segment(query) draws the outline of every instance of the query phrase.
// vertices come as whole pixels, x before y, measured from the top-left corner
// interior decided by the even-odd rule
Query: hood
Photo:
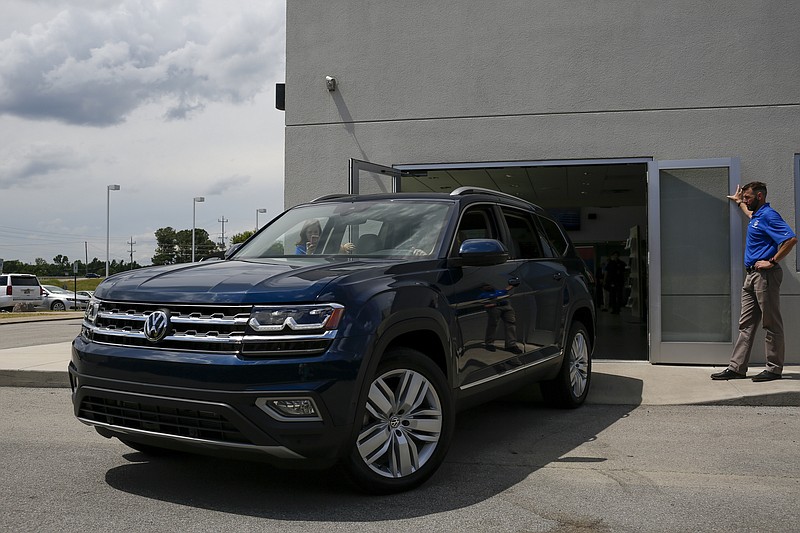
[[[228,260],[153,267],[133,270],[115,275],[99,284],[94,295],[100,299],[115,301],[206,304],[251,304],[277,302],[314,302],[331,281],[355,270],[364,270],[363,262],[347,262],[332,263],[322,260],[270,260],[257,260]]]

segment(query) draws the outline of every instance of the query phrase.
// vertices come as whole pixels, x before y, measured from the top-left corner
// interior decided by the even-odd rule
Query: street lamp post
[[[257,209],[256,210],[256,220],[255,231],[257,232],[259,228],[259,223],[258,221],[259,217],[259,213],[266,213],[268,209],[263,208],[259,208]]]
[[[110,239],[110,191],[115,190],[120,190],[121,186],[117,184],[107,185],[107,232],[106,261],[105,274],[107,278],[109,275]]]
[[[196,204],[204,202],[204,197],[193,197],[193,214],[192,231],[192,235],[191,258],[192,262],[195,262],[195,242],[196,208]]]

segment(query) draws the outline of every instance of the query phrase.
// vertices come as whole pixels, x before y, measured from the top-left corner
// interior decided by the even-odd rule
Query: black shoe
[[[485,343],[485,349],[488,351],[492,352],[496,351],[496,348],[494,344],[487,343],[486,345]]]
[[[777,380],[782,378],[781,374],[778,374],[765,370],[760,373],[752,377],[752,381],[757,382],[761,382],[768,381]]]
[[[743,379],[747,377],[747,375],[743,374],[733,371],[728,368],[721,372],[710,375],[712,380],[722,380],[739,379]]]
[[[509,345],[511,346],[506,346],[505,349],[506,350],[514,354],[515,354],[519,355],[523,353],[523,350],[517,345]]]

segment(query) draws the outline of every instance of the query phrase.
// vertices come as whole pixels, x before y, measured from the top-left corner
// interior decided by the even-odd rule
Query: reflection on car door
[[[519,264],[517,275],[527,290],[526,301],[529,310],[524,339],[526,349],[535,353],[534,358],[544,358],[558,353],[558,339],[562,328],[563,312],[562,295],[567,272],[560,262],[550,257],[550,250],[543,248],[542,236],[532,213],[504,206],[502,210],[506,233],[506,244],[512,252],[512,256]]]
[[[509,261],[502,264],[476,267],[466,266],[451,269],[453,295],[449,298],[458,324],[462,347],[458,359],[459,386],[482,381],[521,365],[527,350],[524,341],[529,320],[526,294],[530,291],[518,274],[520,263],[516,261]],[[453,249],[455,255],[462,240],[477,238],[500,238],[495,211],[491,205],[470,208],[464,212],[459,224]]]

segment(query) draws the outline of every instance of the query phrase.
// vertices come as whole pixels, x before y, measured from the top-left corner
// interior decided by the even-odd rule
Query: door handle
[[[560,281],[563,277],[563,273],[559,272],[555,272],[557,273],[553,274],[553,279],[557,281]]]

